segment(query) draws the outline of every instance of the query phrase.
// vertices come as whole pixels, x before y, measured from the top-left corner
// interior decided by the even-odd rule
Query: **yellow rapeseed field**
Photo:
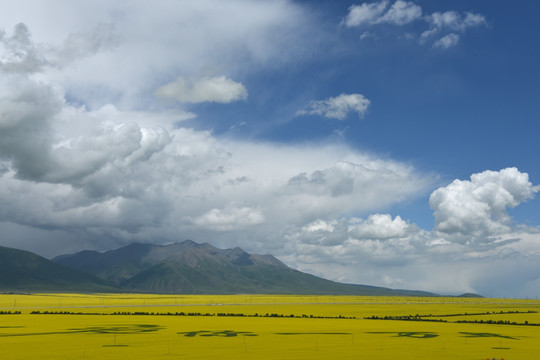
[[[225,296],[146,295],[130,294],[38,294],[24,295],[0,294],[0,359],[261,359],[502,359],[535,359],[540,353],[540,323],[540,300],[388,297],[243,295]]]

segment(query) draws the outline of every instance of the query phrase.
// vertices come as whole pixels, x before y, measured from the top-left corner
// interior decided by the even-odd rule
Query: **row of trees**
[[[292,314],[287,315],[274,313],[259,314],[257,313],[253,314],[233,313],[219,313],[181,312],[168,312],[164,313],[154,312],[124,312],[102,313],[89,313],[65,311],[33,311],[29,314],[38,315],[128,315],[151,316],[206,316],[229,317],[269,317],[276,318],[274,317],[285,318],[307,318],[330,319],[355,319],[355,317],[346,317],[341,315],[335,316],[319,316],[303,314],[299,316]]]

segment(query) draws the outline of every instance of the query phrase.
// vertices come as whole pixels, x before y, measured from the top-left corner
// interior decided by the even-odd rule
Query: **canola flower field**
[[[507,299],[332,296],[246,295],[191,295],[89,294],[1,294],[0,299],[0,346],[2,359],[287,359],[504,359],[535,359],[540,353],[540,301]]]

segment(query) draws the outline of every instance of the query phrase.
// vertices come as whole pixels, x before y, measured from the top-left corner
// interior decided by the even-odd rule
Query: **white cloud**
[[[465,14],[465,18],[463,21],[458,27],[464,30],[471,27],[482,26],[487,26],[487,21],[485,17],[483,15],[479,14],[475,14],[468,12]]]
[[[366,31],[364,32],[360,35],[360,39],[363,40],[367,38],[374,37],[373,33],[369,32],[370,31]]]
[[[459,35],[458,35],[454,33],[450,33],[450,34],[444,36],[433,43],[433,47],[436,48],[447,49],[454,46],[458,44],[459,40]]]
[[[306,110],[297,111],[297,115],[320,115],[329,118],[344,120],[351,112],[356,114],[360,117],[364,116],[371,102],[361,94],[342,94],[336,97],[332,97],[325,100],[313,101],[309,104]]]
[[[7,0],[2,3],[3,10],[0,14],[0,26],[10,31],[19,22],[24,21],[34,41],[26,51],[28,62],[17,62],[19,67],[48,70],[39,74],[40,79],[59,83],[70,98],[92,109],[101,108],[113,100],[116,106],[127,109],[148,108],[155,105],[154,91],[164,84],[171,83],[180,75],[193,80],[224,74],[233,79],[248,67],[274,67],[296,62],[323,37],[322,30],[312,22],[313,18],[303,7],[290,1],[253,2],[242,0],[160,1],[159,6],[146,2],[121,3],[99,0],[86,4],[63,0],[54,0],[54,5],[46,5],[38,0],[27,0],[23,6],[16,0]],[[2,39],[8,41],[13,35],[7,34]],[[59,16],[55,9],[63,9]]]
[[[255,209],[245,206],[238,206],[233,203],[228,205],[223,209],[219,209],[215,208],[208,211],[193,220],[194,224],[206,228],[217,231],[221,231],[236,230],[255,225],[258,225],[264,222],[265,218],[263,214],[259,209]]]
[[[388,23],[396,25],[404,25],[412,22],[422,17],[422,11],[421,7],[411,2],[399,0],[394,3],[386,13],[378,19],[377,18],[376,23]]]
[[[446,27],[452,30],[456,30],[462,26],[461,16],[458,12],[454,11],[447,11],[443,13],[437,12],[430,15],[426,16],[427,22],[431,24],[432,29],[441,29]]]
[[[14,27],[12,36],[7,36],[2,32],[0,30],[0,50],[3,50],[0,59],[0,69],[5,72],[25,72],[34,71],[40,68],[44,61],[40,57],[36,48],[30,39],[30,34],[28,28],[25,24],[19,23]]]
[[[181,111],[172,112],[123,110],[111,104],[92,109],[68,102],[62,83],[47,77],[56,70],[51,61],[46,67],[27,67],[17,73],[4,68],[0,82],[0,153],[1,169],[0,176],[1,222],[23,226],[64,230],[129,241],[160,239],[177,240],[178,233],[203,241],[208,238],[249,247],[283,248],[285,232],[291,227],[301,227],[320,218],[338,218],[343,212],[377,209],[423,192],[432,179],[407,165],[360,153],[344,145],[330,144],[279,145],[268,143],[218,139],[209,132],[184,128],[179,121],[195,116]],[[222,90],[238,89],[242,85],[224,77],[194,81],[192,89],[180,95],[198,101],[230,100],[235,97]],[[362,116],[370,102],[359,94],[339,96],[314,104],[312,110],[325,116],[341,118],[354,111]],[[82,66],[59,57],[57,63],[75,67]],[[15,68],[25,61],[24,56],[10,61]],[[216,84],[218,91],[208,92],[208,86]],[[65,59],[73,59],[70,51]],[[253,243],[253,238],[265,240]]]
[[[486,26],[487,22],[484,16],[479,14],[475,14],[468,12],[464,15],[454,11],[447,11],[443,13],[436,12],[426,17],[426,21],[430,24],[430,28],[422,33],[420,37],[420,42],[425,42],[429,39],[441,33],[452,31],[434,42],[433,47],[444,49],[454,46],[458,43],[459,37],[455,32],[464,33],[469,28],[481,26]]]
[[[389,24],[400,26],[408,24],[418,20],[423,20],[428,23],[429,28],[420,34],[420,43],[425,43],[430,39],[437,35],[443,34],[441,37],[433,42],[433,48],[447,49],[458,44],[459,36],[456,32],[463,34],[469,28],[487,25],[487,19],[482,15],[469,12],[462,14],[456,11],[436,12],[428,15],[422,16],[422,8],[414,3],[401,0],[396,0],[392,6],[388,7],[389,1],[382,1],[351,6],[347,15],[342,23],[348,27],[369,26],[380,24]]]
[[[510,232],[511,220],[505,209],[516,207],[521,203],[532,198],[539,189],[531,184],[526,173],[521,173],[515,168],[507,168],[498,172],[488,171],[472,175],[470,181],[456,180],[446,187],[440,188],[430,195],[430,205],[434,212],[435,222],[435,230],[443,234],[448,235],[450,239],[462,242],[486,241],[487,238]]]
[[[388,5],[388,1],[379,1],[381,2],[368,3],[364,3],[360,5],[353,5],[349,7],[349,12],[344,21],[345,25],[348,27],[352,27],[359,26],[363,24],[370,24],[374,22],[379,19],[386,9]]]
[[[204,77],[200,79],[193,80],[180,77],[173,82],[165,85],[156,90],[156,95],[166,98],[172,98],[180,102],[194,103],[209,102],[228,103],[240,100],[245,100],[248,95],[247,89],[240,83],[234,81],[224,76],[217,77]]]
[[[462,32],[471,27],[475,27],[488,24],[484,16],[479,14],[474,14],[469,12],[465,13],[465,16],[455,11],[448,11],[443,13],[436,12],[426,17],[427,20],[430,24],[433,29],[439,30],[444,28],[448,28],[453,31],[460,31]]]
[[[538,277],[532,274],[539,265],[531,265],[540,258],[540,230],[513,224],[506,210],[532,198],[540,189],[529,182],[528,175],[512,167],[498,171],[487,171],[472,175],[470,181],[456,180],[447,186],[435,190],[429,199],[434,211],[435,227],[433,231],[423,230],[397,216],[393,217],[388,214],[373,214],[364,219],[351,217],[321,218],[290,230],[285,235],[289,242],[282,258],[301,269],[342,281],[372,284],[383,284],[394,287],[416,288],[447,293],[477,292],[492,296],[496,296],[504,293],[501,286],[513,289],[515,296],[533,295],[530,284],[537,282]],[[489,271],[490,265],[498,269]],[[527,279],[521,282],[515,280],[520,278]]]
[[[357,239],[383,239],[402,238],[407,236],[411,225],[402,220],[400,216],[396,216],[393,220],[389,214],[372,214],[366,220],[358,219],[351,219],[349,230],[351,236]]]
[[[101,24],[92,30],[82,33],[70,33],[61,45],[54,45],[38,43],[34,43],[29,27],[23,23],[18,23],[13,28],[12,35],[8,36],[0,30],[0,50],[2,54],[0,58],[0,69],[6,73],[34,73],[43,71],[46,67],[53,68],[62,68],[76,61],[86,57],[94,55],[102,51],[110,50],[117,44],[118,40],[112,25]]]
[[[360,5],[353,5],[349,8],[349,12],[343,22],[348,27],[354,27],[364,25],[369,25],[385,23],[396,25],[404,25],[412,22],[420,18],[422,14],[421,7],[411,2],[400,0],[398,0],[388,9],[388,1],[382,1],[371,3],[364,3]]]
[[[124,112],[111,105],[92,111],[67,104],[62,93],[50,85],[31,80],[25,74],[0,80],[0,112],[2,116],[0,143],[3,170],[0,177],[1,219],[22,225],[87,232],[132,240],[136,237],[152,240],[154,232],[161,232],[161,238],[182,232],[198,239],[207,231],[230,231],[232,235],[223,235],[221,241],[250,241],[250,236],[243,240],[236,231],[251,227],[262,237],[276,240],[274,245],[279,247],[282,242],[278,229],[284,229],[291,224],[301,226],[322,216],[332,218],[348,211],[364,211],[385,206],[422,192],[431,180],[407,165],[362,154],[342,145],[283,145],[219,140],[206,131],[198,131],[173,125],[174,115],[151,112]],[[190,116],[180,112],[179,118]]]

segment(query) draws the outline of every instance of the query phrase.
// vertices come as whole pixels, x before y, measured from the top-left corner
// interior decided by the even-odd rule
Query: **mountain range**
[[[0,247],[0,291],[31,292],[75,291],[82,292],[108,292],[114,290],[110,283],[106,281],[87,273],[59,264],[53,262],[35,254],[27,251],[3,247]]]
[[[410,296],[438,296],[429,292],[409,290],[397,290],[381,287],[338,283],[292,269],[271,255],[250,254],[239,248],[229,249],[219,249],[207,243],[199,244],[190,240],[166,245],[135,243],[118,249],[101,252],[87,250],[72,254],[62,255],[50,260],[26,251],[0,247],[0,291],[58,291],[109,292],[173,293],[192,294],[235,294],[242,293],[363,295]]]

